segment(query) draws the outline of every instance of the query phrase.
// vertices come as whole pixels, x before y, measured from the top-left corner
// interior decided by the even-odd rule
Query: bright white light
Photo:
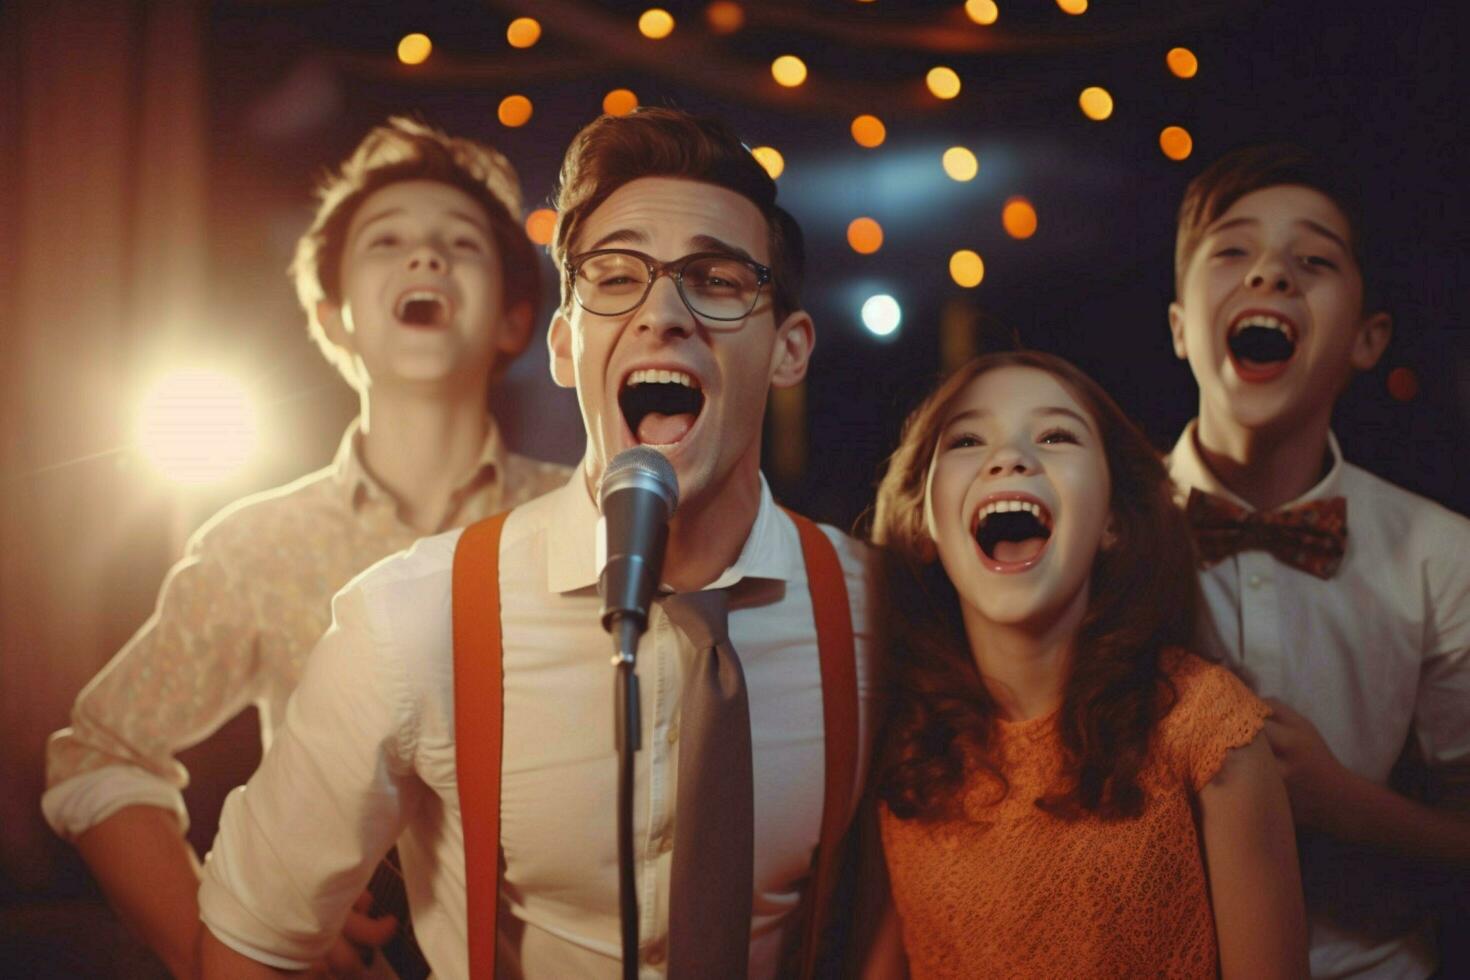
[[[137,418],[136,437],[139,449],[162,476],[176,483],[199,486],[221,482],[239,471],[256,451],[258,436],[256,415],[248,393],[236,379],[213,371],[193,369],[177,371],[164,377],[145,395]]]
[[[891,295],[877,294],[866,300],[862,306],[861,315],[864,324],[869,331],[877,336],[887,336],[896,331],[902,321],[902,313],[900,305]]]

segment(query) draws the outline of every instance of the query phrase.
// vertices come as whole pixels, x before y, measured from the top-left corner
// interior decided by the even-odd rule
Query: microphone
[[[635,620],[639,634],[646,627],[650,602],[660,579],[668,535],[668,524],[677,507],[678,485],[674,468],[660,452],[641,446],[620,452],[609,464],[599,485],[599,557],[605,556],[598,587],[603,600],[601,615],[604,628],[612,632],[619,620]]]

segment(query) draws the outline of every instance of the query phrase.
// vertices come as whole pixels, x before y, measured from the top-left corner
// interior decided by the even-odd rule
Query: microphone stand
[[[637,980],[639,959],[639,923],[633,837],[634,758],[641,745],[640,691],[635,671],[637,646],[647,624],[634,615],[619,614],[612,624],[615,650],[612,662],[616,670],[615,695],[615,723],[618,758],[617,813],[617,842],[619,869],[619,893],[622,957],[622,975],[625,980]]]

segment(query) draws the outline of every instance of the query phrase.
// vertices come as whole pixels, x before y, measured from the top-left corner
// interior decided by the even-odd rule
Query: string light
[[[705,13],[707,22],[713,32],[720,34],[730,34],[736,32],[744,25],[745,17],[744,11],[740,4],[729,0],[716,0],[707,6]]]
[[[1392,398],[1400,402],[1408,402],[1414,400],[1419,392],[1419,382],[1416,374],[1411,368],[1401,366],[1393,369],[1387,377],[1387,388]]]
[[[556,211],[545,208],[533,210],[526,218],[525,226],[528,237],[536,244],[545,246],[552,242],[557,216]]]
[[[973,179],[978,174],[978,162],[973,152],[966,148],[957,146],[948,149],[943,153],[942,164],[945,173],[952,179],[959,182],[966,182]]]
[[[772,76],[778,84],[787,87],[796,87],[802,84],[807,78],[807,67],[801,59],[792,55],[783,55],[778,57],[772,62],[771,69]]]
[[[403,37],[399,42],[397,49],[397,56],[404,65],[417,65],[423,63],[429,56],[432,50],[432,43],[427,35],[420,33],[412,33]]]
[[[1082,91],[1079,98],[1079,104],[1084,114],[1091,120],[1100,121],[1108,119],[1113,113],[1114,105],[1112,97],[1108,91],[1101,87],[1091,86]]]
[[[1184,79],[1193,78],[1198,72],[1198,60],[1196,56],[1190,49],[1182,47],[1175,47],[1166,53],[1166,62],[1169,69],[1175,76]]]
[[[938,66],[931,69],[926,75],[926,84],[932,94],[941,99],[953,99],[959,94],[961,87],[961,82],[956,72],[946,66]]]
[[[979,25],[986,26],[994,24],[998,18],[999,12],[997,4],[992,0],[966,0],[964,7],[966,13],[970,20]]]
[[[949,261],[949,272],[955,283],[965,288],[974,288],[984,279],[984,262],[979,254],[970,249],[963,249],[953,253]]]
[[[878,117],[868,114],[863,114],[854,118],[851,125],[851,133],[854,140],[858,145],[867,148],[874,148],[881,145],[886,140],[886,128]]]
[[[1161,131],[1159,138],[1160,147],[1165,156],[1174,161],[1183,161],[1191,155],[1193,147],[1192,136],[1181,126],[1169,126]]]
[[[773,180],[779,177],[784,170],[785,165],[783,156],[775,148],[768,146],[759,146],[752,149],[751,153]]]
[[[1005,202],[1002,213],[1002,223],[1006,232],[1014,238],[1021,240],[1028,239],[1034,235],[1038,226],[1038,218],[1035,208],[1028,199],[1022,196],[1014,196]]]
[[[860,254],[872,254],[881,248],[883,241],[883,230],[877,221],[869,217],[860,217],[853,220],[849,225],[847,231],[847,239],[851,248]]]
[[[533,112],[533,107],[530,99],[522,95],[514,94],[501,99],[497,111],[497,115],[500,122],[507,127],[514,128],[522,126],[530,120]]]
[[[664,39],[671,34],[675,25],[674,17],[667,11],[661,8],[650,8],[641,14],[638,21],[638,29],[646,37],[656,40]]]
[[[886,337],[894,333],[902,322],[902,311],[900,305],[895,298],[887,294],[876,294],[866,300],[861,309],[861,318],[865,327],[875,336]]]
[[[623,116],[633,111],[638,106],[638,99],[634,91],[624,88],[620,88],[609,91],[605,96],[602,103],[603,111],[607,114],[613,116]]]
[[[507,29],[507,41],[513,48],[524,49],[529,48],[536,44],[540,37],[542,29],[538,21],[530,17],[519,17],[512,21]]]
[[[1080,15],[1086,12],[1088,8],[1088,0],[1057,0],[1057,4],[1061,10],[1071,15]]]

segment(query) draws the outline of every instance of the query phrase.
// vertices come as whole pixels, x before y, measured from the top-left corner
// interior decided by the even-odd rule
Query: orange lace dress
[[[963,800],[967,820],[902,820],[880,807],[882,841],[912,976],[917,979],[958,977],[1217,977],[1218,951],[1194,809],[1198,791],[1216,775],[1228,750],[1249,743],[1263,725],[1268,708],[1226,670],[1184,653],[1170,671],[1180,697],[1156,732],[1153,755],[1139,777],[1148,799],[1140,817],[1110,823],[1090,816],[1072,822],[1055,817],[1033,805],[1049,786],[1061,762],[1056,716],[1000,725],[998,749],[1010,787],[1007,797],[993,804],[994,781],[976,772]]]

